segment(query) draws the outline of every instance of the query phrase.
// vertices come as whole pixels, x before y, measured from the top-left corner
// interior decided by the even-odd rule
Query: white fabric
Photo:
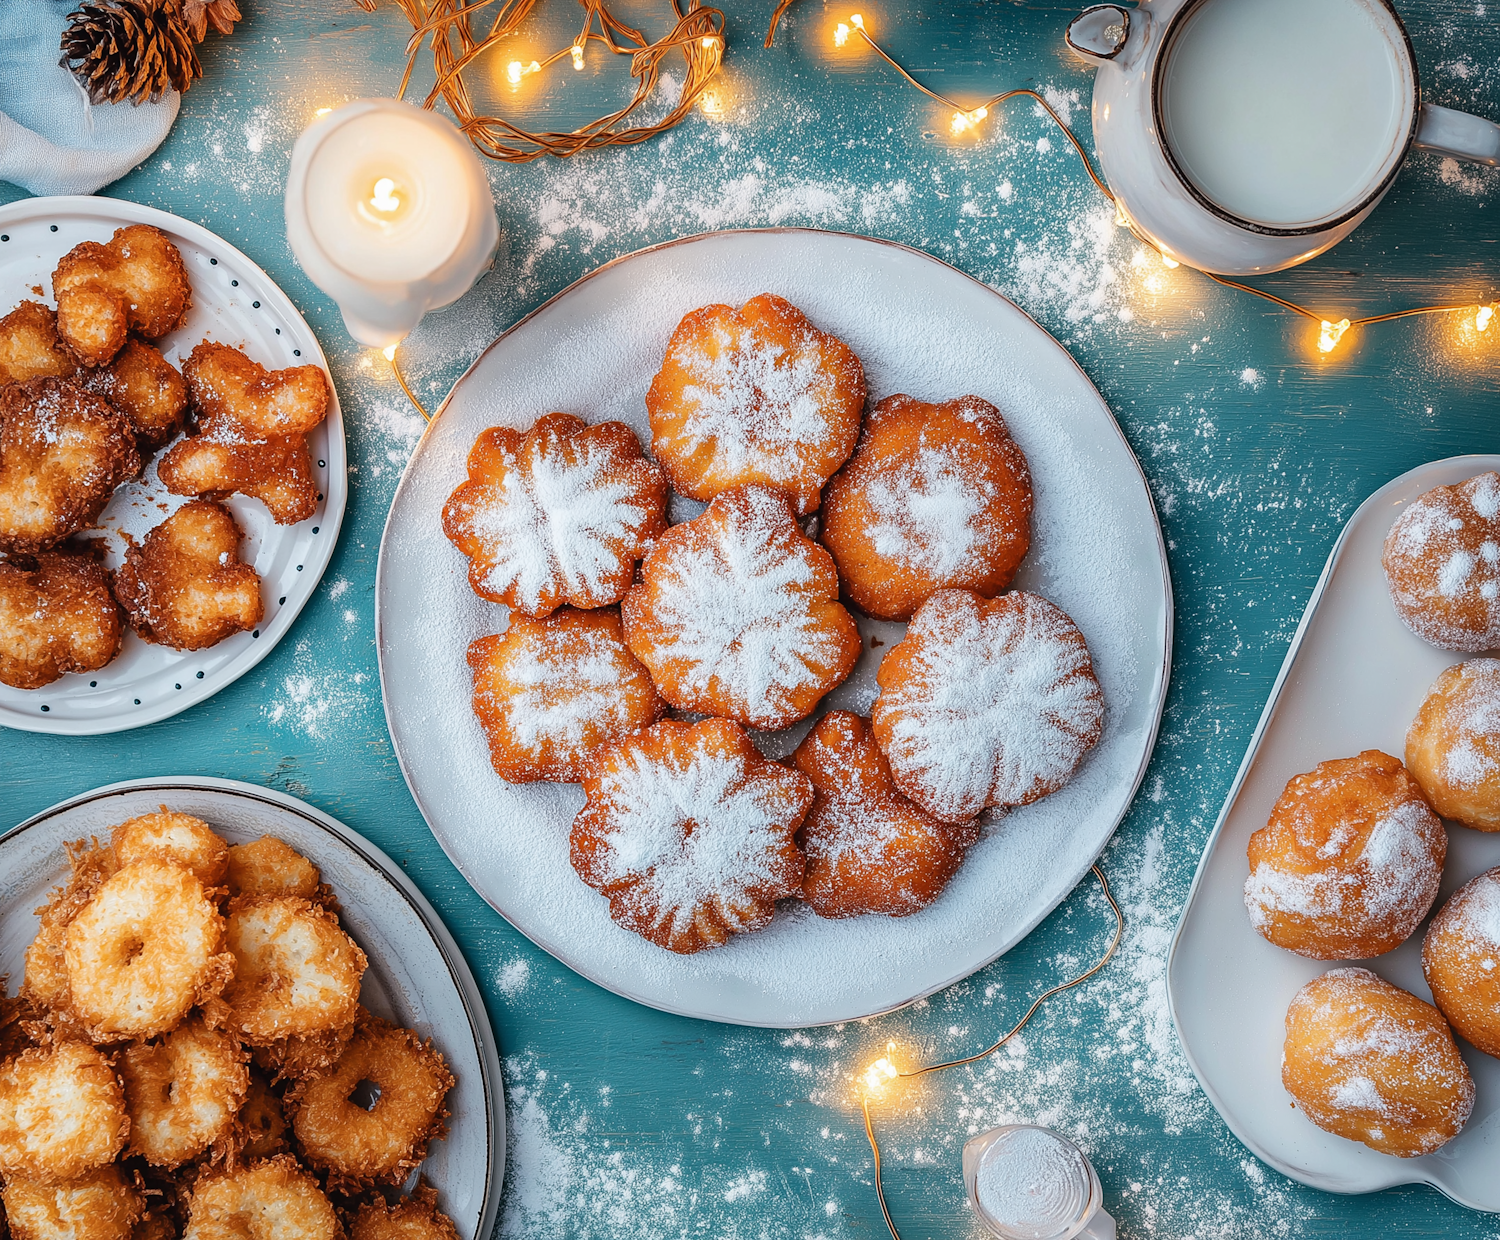
[[[0,178],[39,195],[92,193],[129,172],[162,143],[178,113],[181,96],[172,90],[155,103],[91,105],[84,90],[60,63],[60,38],[74,0],[0,0]]]

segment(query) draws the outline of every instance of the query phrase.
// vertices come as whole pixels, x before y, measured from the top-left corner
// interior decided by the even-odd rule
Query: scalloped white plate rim
[[[462,952],[438,913],[390,856],[346,825],[308,803],[274,789],[220,777],[172,776],[119,781],[66,798],[0,834],[0,859],[8,843],[25,831],[87,803],[122,794],[159,791],[169,799],[174,790],[187,789],[238,802],[265,802],[304,819],[331,838],[331,846],[349,849],[397,890],[424,927],[449,971],[450,980],[467,1014],[486,1101],[487,1158],[484,1173],[487,1185],[482,1198],[483,1206],[472,1234],[476,1240],[487,1240],[496,1223],[503,1186],[507,1139],[504,1085],[495,1034],[481,993]],[[318,856],[308,858],[319,865]]]
[[[1439,459],[1409,470],[1378,488],[1356,510],[1341,531],[1308,602],[1214,828],[1209,837],[1176,928],[1167,961],[1166,976],[1168,1003],[1183,1051],[1201,1087],[1234,1135],[1261,1160],[1294,1180],[1323,1191],[1348,1195],[1360,1195],[1406,1184],[1427,1184],[1464,1207],[1490,1213],[1500,1212],[1500,1190],[1488,1205],[1469,1198],[1462,1190],[1442,1180],[1434,1169],[1454,1160],[1451,1146],[1423,1158],[1403,1159],[1379,1154],[1329,1134],[1320,1134],[1340,1154],[1356,1146],[1375,1173],[1356,1183],[1300,1166],[1251,1134],[1240,1115],[1224,1098],[1184,1030],[1182,1013],[1195,999],[1178,977],[1178,963],[1193,935],[1189,923],[1224,830],[1262,745],[1274,725],[1278,704],[1300,656],[1304,641],[1316,623],[1325,593],[1342,560],[1353,532],[1395,497],[1406,497],[1489,470],[1500,470],[1500,455],[1475,454]],[[1289,963],[1322,971],[1340,966],[1338,961],[1304,961],[1294,956]],[[1284,1107],[1288,1101],[1278,1080],[1267,1106]],[[1456,881],[1449,873],[1434,909],[1439,907]],[[1475,656],[1443,651],[1437,653],[1454,663]],[[1405,952],[1421,942],[1421,929],[1398,951]],[[1467,1058],[1483,1055],[1461,1042]],[[1245,919],[1245,934],[1261,944]],[[1309,754],[1308,768],[1323,758]]]
[[[311,600],[332,557],[342,526],[348,498],[347,451],[339,400],[328,363],[316,336],[291,299],[259,265],[230,243],[203,226],[166,211],[127,200],[96,196],[63,195],[26,198],[0,207],[0,227],[69,212],[119,226],[143,222],[180,235],[213,257],[230,259],[264,283],[260,298],[274,304],[283,317],[300,329],[304,337],[296,342],[330,378],[331,403],[326,420],[328,473],[320,521],[328,534],[304,560],[304,569],[269,622],[262,625],[261,639],[202,680],[190,679],[180,693],[126,715],[84,719],[21,712],[0,702],[0,726],[31,732],[75,736],[105,735],[134,729],[165,720],[215,695],[257,666],[289,631],[303,607]],[[185,662],[191,652],[179,652]],[[296,526],[274,528],[295,531]]]
[[[376,577],[376,641],[384,708],[396,758],[413,799],[443,851],[479,895],[513,927],[566,966],[605,989],[647,1007],[695,1019],[765,1028],[801,1028],[844,1023],[900,1010],[966,978],[1004,955],[1056,909],[1087,875],[1132,807],[1155,749],[1171,674],[1174,621],[1174,603],[1164,537],[1146,476],[1105,399],[1077,361],[1045,328],[1007,297],[967,273],[919,249],[897,242],[840,231],[787,227],[709,231],[650,246],[616,258],[585,274],[502,332],[461,375],[430,419],[427,429],[409,459],[393,499],[382,537]],[[1151,516],[1150,526],[1161,574],[1163,617],[1161,665],[1152,690],[1146,741],[1128,796],[1096,851],[1075,866],[1066,885],[1039,913],[1017,927],[998,951],[896,1000],[881,1003],[872,1010],[846,1013],[813,1020],[730,1014],[639,993],[626,979],[590,967],[565,945],[534,935],[497,903],[476,878],[462,853],[455,850],[419,795],[397,729],[387,684],[383,616],[387,543],[392,536],[394,518],[426,439],[459,389],[493,351],[517,331],[606,272],[644,256],[701,242],[748,235],[818,237],[857,242],[897,251],[940,268],[945,276],[959,277],[1023,317],[1074,369],[1092,393],[1105,426],[1129,461]]]

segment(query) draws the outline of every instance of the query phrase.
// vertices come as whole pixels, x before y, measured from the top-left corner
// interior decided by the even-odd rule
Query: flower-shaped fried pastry
[[[39,552],[33,569],[14,562],[0,562],[0,683],[23,689],[37,689],[70,672],[96,671],[108,664],[120,650],[123,634],[121,611],[111,592],[109,575],[96,556],[62,551]]]
[[[589,757],[602,746],[658,721],[665,708],[649,675],[625,646],[619,613],[613,608],[584,611],[564,607],[539,620],[514,614],[505,634],[477,639],[469,648],[468,661],[474,676],[474,709],[489,741],[492,764],[501,778],[511,782],[578,782]]]
[[[44,378],[0,387],[0,550],[28,553],[50,548],[70,535],[94,523],[118,486],[138,474],[141,464],[131,422],[99,398],[63,380]]]
[[[582,880],[608,897],[613,920],[659,946],[685,955],[724,944],[732,934],[763,928],[774,917],[776,900],[800,893],[805,860],[794,838],[814,795],[808,777],[762,757],[740,727],[726,720],[711,719],[692,725],[668,720],[631,736],[597,756],[583,780],[587,801],[571,828],[571,861]]]
[[[737,310],[727,305],[710,305],[689,313],[677,328],[647,395],[653,451],[679,493],[705,502],[731,487],[754,483],[780,488],[792,496],[801,515],[818,509],[822,487],[850,455],[858,438],[866,394],[863,370],[857,356],[839,339],[816,328],[793,304],[771,294],[761,294]]]
[[[468,478],[450,497],[443,510],[444,533],[470,561],[469,579],[476,594],[537,619],[566,603],[585,610],[620,602],[630,584],[636,562],[665,527],[666,481],[659,467],[644,457],[633,431],[621,422],[606,422],[590,426],[572,415],[552,412],[526,432],[496,427],[480,434],[468,457]]]
[[[977,841],[979,831],[976,818],[953,824],[942,823],[902,795],[891,780],[889,768],[864,720],[847,711],[826,714],[793,754],[793,764],[811,779],[816,793],[799,838],[809,861],[802,896],[821,917],[838,918],[877,913],[900,917],[914,913],[934,902],[961,865],[968,847]]]
[[[191,288],[180,252],[159,228],[138,223],[117,230],[109,243],[82,242],[61,259],[51,278],[58,307],[57,326],[62,339],[86,366],[107,364],[124,345],[129,330],[153,340],[182,325],[191,302]]]
[[[164,456],[157,471],[170,492],[181,495],[221,496],[236,492],[262,500],[278,524],[294,524],[315,514],[318,499],[306,437],[327,415],[331,397],[328,379],[319,366],[305,365],[269,372],[238,350],[206,341],[195,347],[182,371],[200,418],[200,432],[177,443]]]
[[[240,529],[228,509],[216,502],[201,500],[186,504],[149,534],[141,545],[130,548],[116,581],[116,592],[136,631],[147,640],[182,650],[197,650],[211,646],[238,632],[254,629],[263,616],[259,577],[252,566],[239,561]]]
[[[646,557],[639,577],[622,604],[626,643],[648,669],[665,699],[679,709],[723,716],[757,729],[778,730],[808,716],[821,698],[847,676],[861,653],[861,639],[852,617],[838,601],[838,580],[831,556],[801,533],[786,495],[763,487],[742,487],[722,494],[697,519],[670,528]]]
[[[108,365],[84,371],[75,380],[79,385],[103,398],[132,422],[136,431],[138,445],[143,454],[161,447],[182,430],[188,403],[187,386],[181,374],[152,346],[132,337]]]
[[[969,591],[947,590],[934,594],[914,615],[904,639],[886,656],[876,676],[881,689],[872,711],[873,729],[899,789],[940,821],[959,822],[990,806],[1028,804],[1063,787],[1102,734],[1105,704],[1083,636],[1063,611],[1039,596],[1016,592],[988,601]]]
[[[906,620],[939,588],[966,588],[990,598],[1008,585],[1029,546],[1032,487],[1027,462],[996,407],[972,395],[934,406],[899,394],[882,401],[867,419],[856,454],[827,487],[821,512],[823,542],[834,555],[847,596],[866,613],[886,620]]]
[[[0,383],[21,382],[36,378],[50,377],[65,378],[77,372],[77,364],[58,336],[55,313],[44,305],[31,301],[23,301],[17,308],[0,319]]]

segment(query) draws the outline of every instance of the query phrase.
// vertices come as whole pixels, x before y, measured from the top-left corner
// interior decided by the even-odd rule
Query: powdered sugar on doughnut
[[[1441,759],[1444,777],[1454,786],[1467,789],[1477,789],[1495,776],[1500,767],[1492,750],[1500,749],[1500,660],[1478,659],[1463,664],[1460,669],[1460,688],[1464,710],[1457,718],[1458,729],[1451,746]]]
[[[629,675],[634,661],[620,641],[601,629],[558,629],[535,635],[506,659],[505,674],[510,692],[492,699],[515,743],[531,748],[546,740],[571,748],[584,743],[591,729],[603,728],[614,733],[629,727],[633,714],[630,698],[619,690],[622,681]]]
[[[1082,635],[1064,612],[1038,596],[1017,592],[982,608],[975,595],[962,591],[940,591],[913,617],[904,646],[915,638],[901,684],[889,686],[882,668],[882,691],[874,707],[876,729],[898,785],[920,805],[943,818],[972,817],[988,805],[1026,803],[1063,785],[1101,734],[1104,702]]]
[[[1450,925],[1467,943],[1482,951],[1490,951],[1500,957],[1500,870],[1492,870],[1471,881],[1454,896],[1448,908],[1448,914],[1452,919]],[[1491,959],[1487,973],[1500,967],[1500,962]]]
[[[962,459],[954,452],[923,443],[915,458],[896,470],[878,475],[866,488],[865,496],[875,518],[865,529],[877,553],[902,565],[936,576],[951,576],[969,562],[978,547],[1000,534],[990,508],[995,496],[994,482],[977,471],[965,468]]]

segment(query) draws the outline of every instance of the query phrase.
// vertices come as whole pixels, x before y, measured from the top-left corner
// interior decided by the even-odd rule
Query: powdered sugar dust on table
[[[1128,1237],[1492,1236],[1495,1224],[1422,1185],[1344,1197],[1307,1189],[1259,1160],[1234,1137],[1197,1085],[1172,1027],[1164,980],[1171,935],[1201,854],[1330,548],[1359,503],[1393,478],[1428,461],[1498,449],[1494,347],[1460,347],[1448,319],[1368,327],[1319,356],[1306,321],[1162,263],[1121,228],[1051,124],[1023,106],[964,136],[872,55],[833,55],[832,27],[849,13],[804,0],[787,14],[772,50],[760,47],[772,5],[758,1],[729,13],[719,105],[653,142],[562,162],[488,167],[505,238],[496,270],[450,312],[429,316],[401,351],[406,376],[430,409],[501,332],[603,262],[697,232],[753,226],[801,226],[855,232],[916,247],[995,287],[1061,341],[1102,395],[1143,467],[1164,529],[1176,608],[1172,690],[1143,789],[1102,858],[1128,920],[1120,956],[1094,981],[1049,1003],[1005,1053],[929,1079],[879,1116],[888,1198],[905,1236],[972,1236],[958,1162],[967,1136],[1004,1122],[1044,1123],[1069,1133],[1098,1167],[1107,1207]],[[367,14],[338,0],[258,0],[234,34],[203,44],[204,71],[164,147],[108,193],[173,212],[218,234],[267,272],[317,332],[341,399],[350,454],[348,514],[323,581],[276,649],[244,677],[174,718],[118,736],[73,738],[0,731],[0,820],[9,825],[110,780],[201,774],[243,780],[293,793],[367,837],[404,868],[452,930],[483,990],[505,1062],[509,1150],[500,1234],[532,1238],[719,1236],[869,1237],[880,1232],[854,1077],[893,1040],[914,1063],[959,1056],[987,1046],[1045,988],[1094,962],[1113,924],[1094,887],[1084,884],[1011,951],[969,979],[887,1017],[835,1027],[771,1030],[718,1024],[655,1011],[596,986],[533,945],[486,904],[445,856],[406,789],[382,712],[373,615],[377,549],[399,478],[424,429],[379,354],[350,343],[334,306],[298,270],[285,244],[281,202],[291,145],[318,109],[396,89],[409,26],[392,6]],[[1361,317],[1429,302],[1492,302],[1500,174],[1417,154],[1368,223],[1330,255],[1265,285],[1304,304]],[[1015,84],[1041,90],[1089,143],[1090,72],[1070,57],[1059,34],[1073,7],[894,1],[865,15],[888,49],[919,77],[966,101]],[[1428,100],[1493,116],[1500,87],[1500,31],[1467,0],[1402,2]],[[591,58],[583,71],[529,77],[507,105],[535,128],[568,127],[620,104],[623,80]],[[577,18],[567,5],[538,6],[536,46],[562,46]],[[630,13],[654,34],[658,12]]]

